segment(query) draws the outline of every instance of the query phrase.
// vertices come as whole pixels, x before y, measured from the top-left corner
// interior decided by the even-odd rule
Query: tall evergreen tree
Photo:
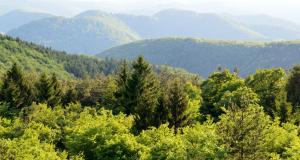
[[[38,83],[37,84],[37,93],[38,91],[37,98],[38,102],[43,103],[45,103],[52,107],[53,107],[59,104],[61,100],[62,92],[61,86],[60,85],[57,79],[55,74],[51,74],[53,75],[51,77],[47,77],[46,74],[42,74]]]
[[[158,99],[160,94],[159,91],[157,78],[154,73],[149,63],[146,62],[143,57],[139,56],[133,63],[133,72],[131,76],[128,80],[128,84],[126,87],[126,92],[125,96],[127,101],[126,106],[126,110],[135,115],[135,128],[139,131],[146,129],[153,124],[153,119],[155,110],[158,104]]]
[[[22,71],[16,63],[15,63],[10,70],[8,70],[3,81],[3,85],[1,88],[1,100],[7,102],[9,105],[9,109],[12,111],[18,111],[22,109],[22,108],[32,104],[33,100],[33,97],[31,88],[28,83],[25,79]]]
[[[173,126],[176,134],[178,130],[178,129],[188,124],[190,120],[189,117],[187,110],[188,110],[189,104],[189,99],[187,94],[184,90],[184,86],[177,78],[172,84],[169,95],[169,106],[171,114],[170,121],[170,125],[172,128]]]
[[[53,88],[53,95],[51,99],[49,99],[48,104],[49,106],[53,107],[57,105],[61,102],[62,93],[62,89],[61,85],[58,80],[56,74],[53,73],[51,77],[51,85]]]
[[[125,97],[126,92],[126,88],[130,74],[130,73],[127,61],[124,60],[121,64],[121,65],[116,76],[117,90],[115,94],[116,100],[117,100],[115,109],[114,109],[116,113],[121,112],[123,112],[127,114],[130,114],[130,110],[127,108],[126,107],[126,103],[127,101]]]
[[[296,65],[298,66],[294,66],[290,73],[287,83],[286,88],[287,95],[287,99],[293,106],[293,110],[294,112],[299,108],[300,104],[300,65]]]

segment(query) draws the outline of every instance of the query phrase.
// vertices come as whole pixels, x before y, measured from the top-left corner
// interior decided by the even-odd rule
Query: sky
[[[86,10],[100,10],[108,12],[150,15],[163,9],[167,9],[171,8],[178,9],[191,10],[199,12],[210,12],[224,14],[224,13],[237,15],[242,14],[266,14],[300,23],[300,0],[0,0],[0,14],[4,14],[4,13],[12,10],[19,9],[52,13],[52,14],[64,16],[72,16]]]

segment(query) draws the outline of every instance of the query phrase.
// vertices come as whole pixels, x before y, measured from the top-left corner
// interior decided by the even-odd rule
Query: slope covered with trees
[[[134,42],[109,49],[97,55],[100,57],[107,57],[120,58],[133,59],[139,55],[144,55],[151,63],[158,64],[165,64],[170,66],[183,68],[191,72],[198,73],[203,76],[207,77],[209,73],[215,70],[219,67],[227,68],[233,71],[236,67],[240,75],[243,76],[254,72],[258,68],[282,67],[287,69],[300,61],[300,41],[269,42],[255,42],[233,41],[221,41],[201,39],[185,38],[165,38],[161,39],[153,39]]]
[[[188,76],[179,72],[173,72],[166,68],[157,73],[143,57],[139,57],[131,63],[123,62],[115,74],[103,75],[90,79],[67,81],[56,80],[56,75],[44,74],[29,83],[28,78],[16,63],[5,72],[0,82],[0,156],[4,159],[89,159],[140,159],[144,160],[161,159],[233,159],[241,160],[250,159],[300,159],[299,114],[299,88],[296,80],[299,75],[299,66],[295,66],[287,76],[282,68],[262,69],[258,70],[244,79],[226,69],[211,73],[209,77],[202,82],[197,76]]]
[[[0,35],[0,74],[2,74],[14,63],[18,63],[21,67],[27,71],[38,73],[56,73],[59,78],[69,78],[74,77],[81,78],[90,77],[94,77],[99,74],[106,74],[111,73],[118,62],[108,59],[104,60],[100,60],[92,57],[75,55],[70,55],[64,52],[55,51],[49,48],[42,47],[34,44],[22,41],[18,39],[14,39],[7,36]]]

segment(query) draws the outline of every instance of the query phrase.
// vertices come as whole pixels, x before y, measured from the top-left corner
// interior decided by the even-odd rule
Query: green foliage
[[[135,116],[136,122],[135,126],[138,132],[149,127],[153,125],[153,115],[158,104],[158,100],[160,93],[159,94],[158,82],[157,78],[152,69],[150,65],[145,61],[143,57],[138,57],[136,61],[132,64],[133,72],[131,76],[128,81],[128,85],[126,87],[126,95],[125,95],[127,102],[125,110],[127,110]]]
[[[269,118],[264,114],[263,110],[260,106],[256,105],[252,105],[240,107],[237,107],[233,105],[230,109],[226,110],[226,114],[221,115],[218,124],[218,129],[222,144],[224,144],[226,151],[228,155],[227,159],[235,159],[239,160],[242,159],[266,159],[266,157],[264,145],[265,145],[264,141],[266,138],[266,133],[268,130],[270,123]]]
[[[0,35],[0,75],[4,73],[14,63],[18,64],[26,71],[34,72],[39,73],[56,73],[59,79],[69,79],[75,77],[79,78],[94,77],[100,74],[108,74],[113,72],[114,68],[118,65],[118,61],[115,61],[111,59],[106,59],[100,60],[96,58],[86,56],[76,55],[70,55],[64,52],[55,51],[51,49],[36,45],[32,43],[25,42],[18,39],[14,39],[8,36]]]
[[[138,141],[143,144],[149,147],[149,158],[147,159],[161,159],[159,160],[168,159],[186,159],[187,155],[186,154],[187,145],[186,147],[183,139],[182,139],[180,135],[176,135],[172,129],[168,128],[168,126],[167,125],[163,125],[158,128],[153,128],[149,130],[145,131],[142,132],[138,138]]]
[[[9,111],[13,113],[19,111],[23,108],[31,104],[33,100],[33,94],[31,88],[28,83],[25,79],[22,71],[17,64],[14,64],[11,69],[7,72],[3,81],[3,85],[0,91],[0,95],[2,95],[0,100],[7,102],[9,106]]]
[[[116,97],[117,104],[114,110],[114,111],[119,112],[123,112],[126,114],[130,114],[130,112],[129,108],[125,108],[126,106],[127,99],[126,98],[126,90],[128,83],[128,81],[131,75],[130,76],[130,71],[128,65],[126,61],[123,61],[118,71],[116,76],[117,90],[115,93],[115,97]]]
[[[220,143],[220,138],[218,134],[216,125],[209,121],[201,125],[198,123],[195,125],[191,127],[186,127],[183,131],[183,137],[185,138],[187,149],[187,159],[224,159],[225,155],[225,150],[223,144]]]
[[[276,102],[276,98],[281,92],[284,86],[284,82],[285,74],[284,70],[279,68],[280,69],[269,69],[257,70],[256,74],[251,75],[246,79],[246,83],[254,92],[258,94],[260,101],[260,105],[264,107],[265,112],[269,115],[273,117],[276,113],[276,107],[277,109]]]
[[[186,126],[193,123],[196,119],[198,115],[199,111],[201,97],[200,99],[200,90],[196,87],[189,83],[185,85],[177,79],[171,83],[171,88],[169,93],[168,94],[169,98],[168,103],[168,108],[170,112],[170,118],[169,122],[171,127],[174,127],[175,131],[176,134],[178,130],[178,129]]]
[[[242,79],[238,77],[235,73],[231,73],[227,70],[225,70],[221,72],[215,72],[210,75],[209,78],[204,81],[201,86],[203,102],[203,104],[201,108],[201,113],[205,114],[205,115],[209,114],[211,116],[215,119],[217,119],[223,112],[219,105],[217,105],[221,99],[224,94],[229,91],[233,91],[244,85],[244,83]]]
[[[133,123],[133,117],[127,117],[124,115],[113,116],[112,112],[101,110],[98,112],[92,109],[87,108],[81,113],[79,118],[70,125],[70,127],[66,128],[68,134],[66,138],[66,148],[73,154],[78,154],[82,152],[86,159],[109,159],[109,156],[119,156],[109,152],[117,153],[121,154],[119,157],[130,158],[126,156],[134,156],[138,157],[140,146],[129,140],[135,139],[130,133],[130,129]],[[115,149],[115,152],[112,150]]]
[[[253,42],[220,40],[214,40],[195,38],[176,37],[174,38],[168,38],[150,39],[134,42],[111,48],[97,55],[100,57],[107,57],[132,60],[141,54],[153,64],[159,65],[164,64],[173,67],[183,68],[190,72],[199,74],[202,76],[207,77],[219,66],[233,71],[237,66],[239,75],[243,77],[255,72],[257,68],[262,68],[281,67],[285,68],[299,63],[300,56],[299,51],[300,41]]]
[[[298,64],[296,67],[295,65],[291,71],[290,70],[289,76],[286,87],[287,95],[287,100],[292,103],[293,107],[294,105],[293,111],[295,111],[299,108],[300,102],[300,90],[299,86],[300,72],[300,67]]]
[[[42,74],[38,83],[37,84],[37,88],[38,96],[37,94],[38,99],[37,102],[41,103],[45,103],[52,107],[56,106],[60,103],[62,94],[62,91],[61,86],[57,79],[55,74],[52,74],[51,78],[49,78],[44,74]]]

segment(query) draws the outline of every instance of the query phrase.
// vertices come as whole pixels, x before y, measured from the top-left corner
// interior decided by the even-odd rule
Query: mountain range
[[[251,73],[254,73],[257,68],[262,68],[281,67],[288,69],[294,65],[299,64],[300,60],[300,41],[270,42],[257,42],[235,41],[228,41],[187,38],[164,38],[160,39],[152,39],[139,41],[112,48],[97,55],[100,57],[107,57],[123,59],[133,59],[139,55],[144,55],[144,57],[152,63],[161,65],[165,64],[174,67],[184,68],[188,71],[199,74],[202,76],[207,77],[211,72],[215,71],[218,67],[230,69],[232,71],[237,67],[240,76],[245,76]]]
[[[56,49],[66,51],[72,53],[96,54],[116,46],[125,44],[140,40],[147,39],[170,37],[187,37],[226,40],[266,41],[291,40],[295,40],[300,38],[300,25],[286,20],[266,15],[229,15],[227,14],[221,15],[213,13],[199,13],[191,11],[170,9],[163,10],[150,16],[114,13],[110,13],[94,10],[87,11],[79,14],[73,17],[59,17],[51,15],[45,15],[40,13],[13,11],[1,16],[0,20],[0,24],[5,24],[7,29],[0,30],[8,35]],[[17,15],[13,19],[21,22],[17,24],[9,23],[9,15]],[[24,15],[31,15],[32,18],[24,18]],[[18,19],[28,19],[27,23]]]
[[[22,10],[15,10],[13,11],[12,11],[3,15],[0,15],[0,31],[1,33],[5,33],[11,30],[19,27],[30,22],[41,19],[46,18],[54,16],[53,15],[45,13],[34,12]]]

